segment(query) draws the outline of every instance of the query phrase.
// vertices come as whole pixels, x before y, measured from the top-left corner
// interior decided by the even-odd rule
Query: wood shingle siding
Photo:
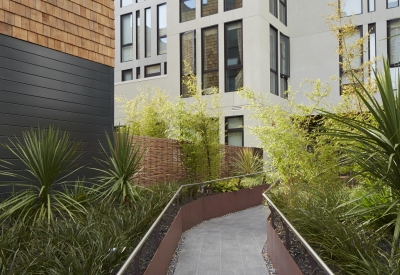
[[[0,34],[10,36],[52,49],[113,67],[114,65],[114,1],[108,0],[8,0],[0,0]]]

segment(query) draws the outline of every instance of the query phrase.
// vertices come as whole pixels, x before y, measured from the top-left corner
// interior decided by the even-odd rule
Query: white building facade
[[[117,0],[115,4],[115,23],[116,29],[115,94],[133,99],[138,93],[138,87],[144,88],[148,86],[157,87],[167,91],[171,98],[187,95],[182,80],[189,70],[196,74],[198,86],[207,91],[215,86],[220,89],[226,135],[220,138],[230,145],[257,146],[258,142],[245,127],[256,123],[249,118],[249,111],[241,107],[247,103],[235,91],[241,87],[248,87],[255,92],[271,94],[272,104],[279,104],[286,101],[284,92],[290,84],[294,91],[304,78],[328,81],[332,75],[340,76],[339,57],[335,52],[338,42],[324,22],[322,15],[328,16],[334,11],[327,5],[332,0],[156,0]],[[399,0],[348,0],[342,4],[345,15],[354,15],[355,24],[360,27],[360,35],[371,31],[370,39],[364,49],[363,61],[387,55],[391,63],[394,77],[400,58],[400,13]],[[340,82],[334,82],[330,100],[334,103],[340,102]],[[115,124],[123,124],[124,115],[115,104]],[[188,64],[184,69],[183,60]],[[383,66],[378,62],[377,67]]]

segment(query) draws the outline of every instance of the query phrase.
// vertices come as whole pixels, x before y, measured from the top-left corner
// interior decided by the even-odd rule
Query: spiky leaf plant
[[[336,137],[339,141],[352,142],[353,146],[343,146],[342,150],[345,154],[344,163],[356,163],[361,169],[361,173],[366,176],[373,179],[377,182],[376,188],[379,189],[381,184],[385,185],[391,189],[392,194],[389,202],[386,206],[386,212],[395,212],[397,218],[390,223],[394,226],[392,256],[398,248],[398,242],[400,230],[400,123],[400,83],[398,83],[397,91],[393,90],[390,68],[388,61],[384,60],[384,69],[383,74],[375,72],[376,84],[379,97],[381,101],[369,93],[361,82],[354,88],[355,95],[363,102],[367,112],[371,114],[373,122],[366,120],[359,120],[339,114],[325,112],[326,116],[339,123],[339,125],[346,126],[339,129],[328,129],[327,133],[332,136]]]
[[[76,161],[82,154],[82,143],[71,141],[69,132],[61,132],[60,129],[51,126],[47,128],[30,129],[22,134],[22,140],[16,138],[15,142],[9,138],[10,145],[3,145],[22,162],[22,172],[13,172],[10,163],[5,162],[8,170],[1,172],[1,174],[15,178],[19,183],[1,183],[4,185],[9,185],[22,187],[23,191],[17,193],[0,203],[0,220],[11,218],[15,218],[20,221],[26,223],[34,223],[40,220],[47,220],[47,224],[53,220],[55,216],[62,213],[73,218],[77,212],[85,212],[85,208],[80,204],[62,191],[62,186],[67,183],[66,178],[82,167],[76,165]]]
[[[133,179],[141,170],[141,161],[144,156],[145,151],[141,149],[140,145],[134,143],[134,137],[129,134],[129,128],[125,129],[121,129],[113,135],[113,143],[112,141],[107,133],[106,134],[108,149],[107,149],[101,144],[104,156],[103,159],[95,159],[102,168],[92,168],[101,174],[93,180],[99,182],[93,189],[99,198],[103,200],[109,200],[114,201],[118,200],[122,203],[128,203],[135,200],[139,197],[139,193],[137,191],[138,185],[134,185]]]
[[[242,149],[236,153],[236,157],[234,162],[233,165],[233,170],[236,175],[250,174],[262,171],[263,169],[263,164],[260,153],[254,151],[254,149],[250,148],[244,148]]]

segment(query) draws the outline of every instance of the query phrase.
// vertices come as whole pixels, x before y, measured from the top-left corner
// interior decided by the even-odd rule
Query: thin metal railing
[[[327,275],[335,275],[331,270],[324,262],[307,242],[294,227],[283,214],[275,205],[267,195],[264,192],[263,195],[266,200],[271,211],[271,223],[274,228],[275,210],[283,221],[282,223],[284,228],[286,232],[286,237],[285,239],[286,243],[285,245],[288,251],[290,246],[289,228],[302,244],[307,251],[311,257],[308,257],[311,267],[312,275],[316,268],[316,263]]]
[[[256,173],[237,176],[208,181],[204,182],[181,185],[172,197],[166,206],[152,225],[141,240],[134,250],[130,255],[124,264],[120,269],[116,275],[123,275],[124,273],[132,262],[134,260],[138,262],[140,253],[142,248],[153,232],[159,224],[159,223],[171,205],[173,204],[174,200],[177,200],[177,205],[179,209],[179,199],[181,190],[184,188],[196,186],[205,186],[221,181],[235,179],[239,179],[252,176],[266,174],[263,172]],[[138,269],[136,273],[137,266],[135,267],[135,275],[140,273]],[[240,180],[238,182],[238,186],[240,189]],[[192,196],[192,193],[189,195]]]

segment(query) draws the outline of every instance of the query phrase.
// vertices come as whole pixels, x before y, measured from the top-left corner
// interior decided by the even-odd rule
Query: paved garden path
[[[174,275],[265,275],[269,274],[262,256],[261,252],[266,240],[266,222],[267,212],[264,206],[257,206],[219,218],[213,219],[205,222],[188,231],[181,251]]]

